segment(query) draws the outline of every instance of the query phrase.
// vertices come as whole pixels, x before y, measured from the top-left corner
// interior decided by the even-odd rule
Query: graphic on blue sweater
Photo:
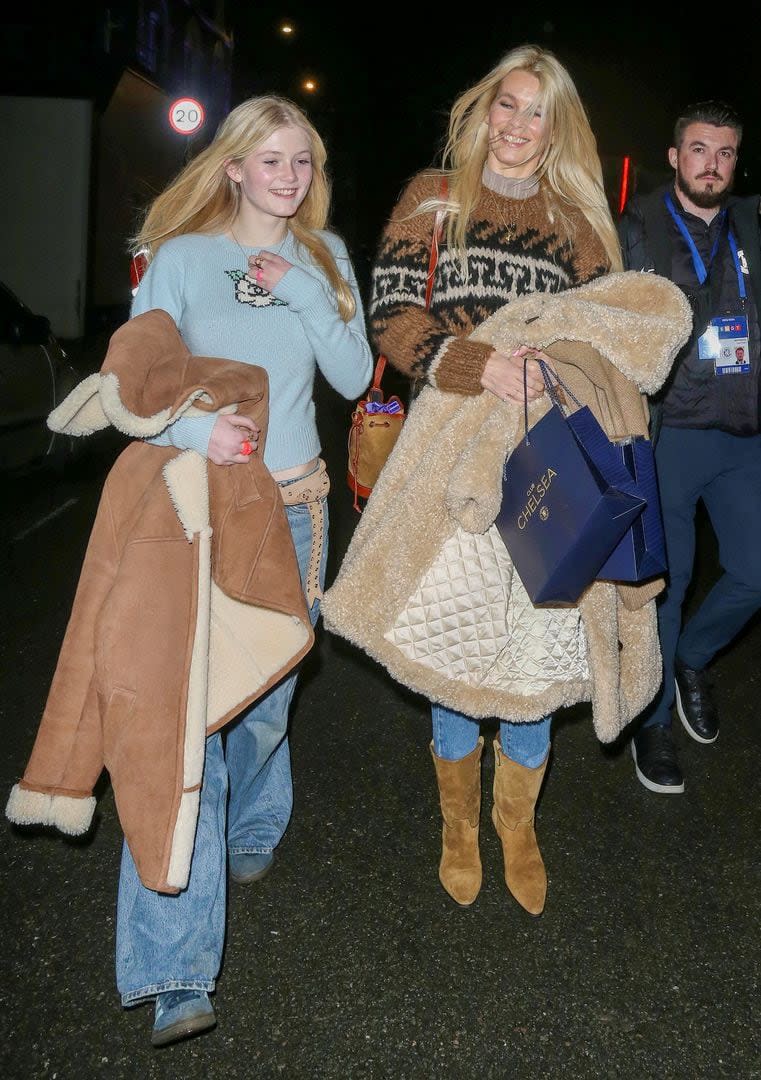
[[[269,292],[257,284],[254,279],[244,272],[239,270],[226,270],[225,273],[229,275],[235,283],[235,299],[242,304],[249,304],[257,307],[276,306],[286,306],[284,301],[277,299]]]

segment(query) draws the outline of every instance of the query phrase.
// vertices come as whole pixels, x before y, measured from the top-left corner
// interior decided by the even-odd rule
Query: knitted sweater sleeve
[[[179,327],[184,311],[184,266],[171,243],[161,247],[149,266],[132,301],[130,318],[149,310],[161,309],[167,312]],[[208,444],[218,416],[216,411],[197,416],[183,417],[170,424],[160,434],[143,440],[157,446],[173,446],[183,450],[192,449],[204,456],[208,456]]]
[[[317,364],[331,386],[346,398],[352,400],[360,396],[370,383],[373,367],[371,351],[367,337],[363,305],[353,266],[343,240],[335,234],[324,232],[324,237],[332,252],[339,270],[351,287],[356,307],[354,316],[347,324],[339,315],[336,300],[330,293],[323,275],[317,275],[297,266],[292,267],[272,290],[274,296],[285,301],[301,320],[304,332],[313,348]]]
[[[453,335],[436,316],[425,309],[426,283],[435,218],[434,211],[416,214],[415,210],[424,200],[437,197],[441,188],[435,174],[421,174],[411,180],[400,197],[383,232],[372,274],[372,289],[368,315],[370,334],[374,344],[393,366],[411,378],[427,382],[443,390],[473,395],[482,392],[480,380],[488,357],[492,351],[492,345],[468,340],[469,325],[462,336]]]
[[[572,243],[572,265],[574,276],[574,285],[581,285],[610,271],[610,262],[601,240],[584,215],[579,210],[573,210],[571,216],[574,232]]]

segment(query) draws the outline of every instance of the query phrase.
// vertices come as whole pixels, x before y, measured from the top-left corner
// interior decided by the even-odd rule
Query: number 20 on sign
[[[189,135],[197,132],[204,123],[205,115],[204,107],[196,100],[191,98],[181,98],[171,104],[168,115],[171,127],[180,134]]]

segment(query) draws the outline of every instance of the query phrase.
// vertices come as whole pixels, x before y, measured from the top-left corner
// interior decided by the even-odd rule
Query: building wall
[[[71,338],[127,313],[130,294],[127,242],[146,203],[176,174],[189,152],[213,131],[230,106],[233,42],[224,25],[225,11],[223,0],[115,0],[107,5],[58,5],[41,19],[35,8],[14,8],[7,17],[0,40],[0,97],[28,99],[30,109],[46,110],[35,139],[26,139],[21,147],[4,142],[6,192],[20,193],[21,201],[5,207],[15,241],[1,261],[9,283],[18,282],[21,295],[51,319],[55,332]],[[176,134],[167,122],[170,101],[186,95],[202,101],[207,117],[204,130],[190,138]],[[52,218],[45,248],[31,259],[22,238],[39,240],[30,199],[39,204],[42,221]],[[68,118],[58,125],[49,117],[53,107]],[[65,212],[56,211],[71,188]],[[89,120],[83,157],[84,114]]]
[[[85,322],[92,136],[92,104],[87,100],[35,97],[0,96],[0,141],[5,159],[0,174],[0,278],[33,310],[48,317],[56,335],[75,338],[83,332]]]

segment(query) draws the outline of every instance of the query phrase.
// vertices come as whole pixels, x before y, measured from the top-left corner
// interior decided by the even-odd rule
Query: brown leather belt
[[[320,585],[320,568],[323,548],[324,520],[323,498],[327,496],[330,489],[330,481],[324,460],[319,459],[317,467],[305,475],[294,480],[278,481],[281,493],[285,505],[305,504],[311,516],[312,540],[305,584],[305,594],[310,610],[315,600],[322,598],[323,593]]]

